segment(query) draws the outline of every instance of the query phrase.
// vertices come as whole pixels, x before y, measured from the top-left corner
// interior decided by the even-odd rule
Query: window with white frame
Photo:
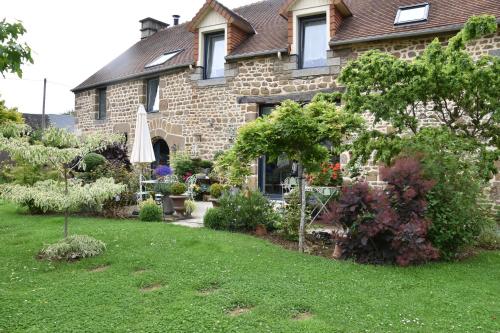
[[[429,9],[429,4],[427,3],[420,4],[409,6],[400,7],[397,12],[394,24],[397,25],[401,25],[410,23],[423,22],[427,21]]]
[[[210,33],[204,35],[204,78],[207,79],[223,77],[224,75],[225,49],[226,49],[225,40],[225,35],[223,31],[222,32]]]
[[[311,16],[299,18],[299,68],[308,68],[326,66],[327,62],[326,58],[327,54],[327,29],[326,14]]]

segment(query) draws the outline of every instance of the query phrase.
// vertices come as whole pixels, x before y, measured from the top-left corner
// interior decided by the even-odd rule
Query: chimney
[[[178,15],[173,15],[173,25],[176,26],[180,23],[179,22],[180,16]]]
[[[152,18],[148,17],[139,21],[141,24],[141,39],[144,39],[154,34],[160,30],[167,28],[170,25],[168,24]]]

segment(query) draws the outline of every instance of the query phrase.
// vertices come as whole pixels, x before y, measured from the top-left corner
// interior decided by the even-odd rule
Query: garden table
[[[330,201],[334,198],[335,194],[339,191],[338,187],[320,186],[306,186],[305,191],[311,193],[312,197],[316,200],[315,206],[314,208],[318,210],[313,216],[309,224],[312,224],[321,214],[325,213],[329,213],[328,205]]]

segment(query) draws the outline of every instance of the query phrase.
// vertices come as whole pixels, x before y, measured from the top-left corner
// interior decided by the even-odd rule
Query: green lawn
[[[195,230],[165,224],[83,218],[72,218],[70,224],[70,233],[88,234],[106,242],[108,249],[103,256],[73,263],[38,262],[34,257],[44,243],[57,241],[62,235],[62,217],[34,217],[23,215],[12,206],[0,204],[0,332],[499,332],[500,325],[500,252],[485,253],[461,263],[433,264],[422,267],[404,268],[364,266],[346,262],[338,262],[288,251],[251,236],[206,230]],[[90,270],[101,265],[109,265],[106,270],[94,272]],[[144,292],[140,289],[153,285],[159,289]],[[238,307],[246,309],[237,315],[230,312]]]

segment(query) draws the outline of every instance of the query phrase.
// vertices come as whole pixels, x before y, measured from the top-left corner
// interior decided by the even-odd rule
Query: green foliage
[[[173,169],[174,174],[178,177],[182,179],[184,177],[188,174],[194,174],[196,171],[196,166],[195,164],[188,154],[181,152],[176,152],[171,158],[171,166]]]
[[[162,221],[163,219],[163,211],[161,207],[154,202],[154,200],[150,199],[146,201],[145,201],[140,204],[139,218],[141,221],[152,222]]]
[[[37,212],[51,212],[78,211],[85,207],[89,207],[101,209],[104,202],[113,198],[124,190],[125,186],[121,184],[116,184],[114,180],[110,178],[101,178],[90,184],[84,184],[81,180],[71,179],[68,183],[68,194],[64,190],[65,186],[64,183],[52,180],[39,181],[33,185],[4,184],[0,186],[0,198],[25,206]]]
[[[183,195],[187,190],[187,188],[186,184],[180,182],[176,182],[172,184],[171,184],[170,188],[171,194],[176,195]]]
[[[217,198],[216,199],[221,197],[225,188],[222,184],[218,183],[215,183],[210,186],[210,194],[213,198]]]
[[[21,113],[17,111],[17,108],[9,108],[5,105],[5,101],[4,100],[0,100],[0,125],[3,125],[8,122],[11,122],[19,124],[23,124],[24,120]]]
[[[224,184],[237,187],[242,187],[245,183],[247,175],[248,177],[251,174],[249,165],[243,159],[239,158],[237,153],[235,149],[230,149],[223,153],[219,154],[215,161],[214,166],[213,174],[217,180]]]
[[[21,79],[23,72],[20,65],[27,63],[33,63],[30,47],[24,43],[19,43],[17,40],[27,32],[21,22],[10,23],[3,19],[0,23],[0,74],[4,75],[7,73],[16,73]]]
[[[85,170],[90,172],[95,170],[97,167],[102,165],[106,163],[106,161],[105,157],[99,154],[95,153],[90,153],[83,158],[83,163]]]
[[[488,212],[478,204],[478,200],[483,197],[483,191],[486,184],[484,172],[489,173],[477,151],[482,148],[477,146],[474,141],[458,137],[447,131],[436,129],[425,129],[418,134],[412,139],[405,143],[404,154],[417,156],[421,159],[426,177],[435,180],[436,184],[427,195],[428,206],[427,215],[432,222],[429,232],[429,238],[434,246],[440,250],[441,257],[445,259],[452,259],[465,247],[473,245],[477,239],[488,220]]]
[[[367,52],[346,66],[339,77],[340,82],[346,85],[347,91],[344,97],[346,111],[359,114],[369,111],[375,116],[375,122],[388,121],[395,130],[387,135],[376,131],[362,134],[354,145],[352,165],[361,159],[366,161],[373,151],[377,151],[375,159],[388,160],[405,145],[397,135],[409,133],[416,134],[422,130],[418,120],[422,109],[432,107],[432,117],[440,121],[454,135],[474,140],[480,147],[494,146],[496,151],[489,151],[488,156],[496,154],[500,146],[500,132],[497,127],[500,120],[500,76],[500,57],[484,56],[475,61],[465,49],[466,43],[471,40],[496,31],[495,17],[487,16],[469,18],[463,30],[449,41],[448,46],[442,46],[437,38],[425,49],[422,55],[411,61],[406,61],[376,50]]]
[[[266,226],[267,230],[274,230],[276,225],[280,218],[279,214],[275,212],[270,202],[259,192],[249,192],[245,194],[240,193],[233,195],[223,195],[219,202],[221,207],[212,209],[220,212],[214,212],[204,221],[208,221],[205,226],[216,229],[223,229],[233,231],[254,231],[258,223]],[[220,220],[215,221],[216,218]]]
[[[33,185],[38,182],[51,179],[52,180],[59,180],[59,172],[56,170],[47,166],[33,165],[21,161],[19,162],[6,164],[1,166],[0,173],[0,177],[4,179],[5,182],[17,184],[22,185]]]
[[[227,230],[228,228],[228,220],[224,214],[223,210],[219,208],[209,208],[206,212],[203,218],[203,222],[205,227],[216,230]]]
[[[47,260],[56,261],[64,260],[71,261],[89,257],[95,257],[105,251],[106,247],[105,243],[86,235],[72,235],[54,244],[49,245],[41,250],[39,254],[39,257]]]
[[[192,200],[185,200],[184,204],[185,210],[186,215],[189,216],[193,213],[196,208],[196,202]]]
[[[492,220],[485,225],[478,238],[477,242],[477,246],[484,249],[491,250],[500,250],[500,235],[498,231],[499,226]]]
[[[299,236],[300,212],[300,192],[294,189],[286,195],[286,200],[287,204],[284,211],[282,221],[279,227],[286,239],[297,241]],[[306,224],[310,222],[311,218],[311,208],[307,204],[305,214],[306,220]]]
[[[163,195],[170,195],[171,193],[171,188],[172,184],[170,183],[162,183],[164,182],[155,184],[155,192],[160,193]]]

